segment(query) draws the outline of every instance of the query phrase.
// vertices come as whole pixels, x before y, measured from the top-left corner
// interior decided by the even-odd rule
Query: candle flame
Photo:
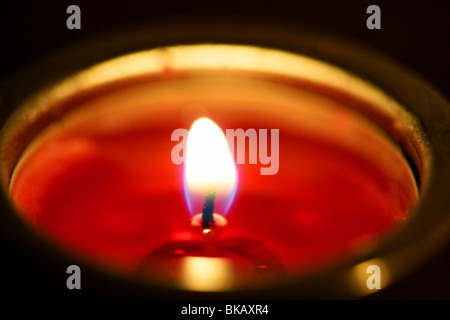
[[[186,156],[184,176],[186,197],[189,208],[192,214],[201,213],[205,198],[205,194],[215,193],[215,211],[223,215],[228,211],[236,191],[237,179],[236,167],[230,150],[225,137],[221,129],[211,120],[207,118],[200,118],[194,122],[188,133],[186,149]]]

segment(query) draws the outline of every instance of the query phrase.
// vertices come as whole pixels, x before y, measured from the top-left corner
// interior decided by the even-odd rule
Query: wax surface
[[[74,135],[58,137],[47,142],[37,150],[17,177],[12,193],[14,199],[32,225],[61,245],[101,263],[110,262],[132,271],[149,252],[168,241],[174,233],[179,240],[190,240],[194,237],[183,192],[182,167],[171,163],[170,131],[149,131],[104,138],[87,138]],[[223,237],[242,237],[258,239],[276,253],[289,269],[301,269],[329,259],[347,254],[372,237],[376,237],[390,230],[405,218],[411,199],[399,189],[392,194],[392,183],[372,164],[342,150],[303,139],[281,135],[280,141],[280,169],[276,175],[260,176],[260,165],[238,165],[239,184],[235,200],[227,216],[228,224],[219,235]]]
[[[255,243],[270,252],[288,275],[297,275],[330,266],[362,251],[392,231],[406,218],[417,196],[411,173],[405,161],[387,146],[389,142],[379,142],[385,138],[374,137],[355,127],[354,116],[340,109],[316,122],[299,114],[288,114],[289,126],[285,118],[264,115],[263,110],[277,110],[278,106],[257,104],[252,111],[250,102],[228,101],[222,105],[204,100],[200,103],[208,109],[208,115],[223,129],[279,129],[279,171],[273,175],[261,175],[262,163],[237,165],[238,185],[234,201],[226,217],[228,224],[216,232],[217,241],[240,241]],[[11,189],[11,196],[25,221],[60,248],[97,265],[127,274],[133,274],[154,250],[174,242],[202,241],[201,228],[192,227],[183,189],[183,166],[173,164],[171,157],[172,148],[179,142],[170,140],[174,129],[189,127],[193,118],[186,120],[178,105],[191,106],[193,102],[187,101],[160,108],[167,111],[149,117],[137,116],[126,128],[119,125],[123,119],[120,112],[104,113],[74,121],[63,130],[55,130],[33,146],[14,173]],[[324,127],[328,134],[316,136],[302,130],[308,126],[307,120],[310,128]],[[120,104],[121,100],[117,97],[101,101],[102,105]],[[320,100],[311,102],[313,112],[321,104],[334,103]],[[302,99],[306,105],[312,98],[305,93]],[[159,107],[143,104],[146,110]],[[260,90],[258,97],[265,92]]]

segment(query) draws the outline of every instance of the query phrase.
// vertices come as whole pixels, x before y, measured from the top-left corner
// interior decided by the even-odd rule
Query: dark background
[[[59,48],[99,32],[118,29],[136,23],[178,18],[213,17],[217,16],[234,21],[257,20],[267,21],[274,24],[281,23],[308,25],[325,30],[329,30],[362,43],[390,56],[427,79],[448,98],[450,97],[450,6],[444,1],[300,1],[235,0],[221,1],[204,0],[196,1],[117,1],[66,1],[0,2],[0,79],[14,73],[18,68],[34,61]],[[33,298],[48,297],[74,297],[108,295],[99,289],[89,295],[86,289],[76,292],[67,290],[65,284],[67,276],[64,269],[59,273],[49,269],[4,239],[0,238],[0,293],[6,297],[29,297]],[[366,299],[450,299],[450,244],[411,275],[378,293],[371,295]],[[66,7],[76,3],[81,9],[81,30],[67,30],[66,25]],[[366,9],[371,3],[381,7],[381,30],[367,30],[366,25]]]

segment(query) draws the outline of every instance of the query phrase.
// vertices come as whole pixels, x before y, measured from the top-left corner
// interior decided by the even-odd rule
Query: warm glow
[[[212,230],[208,228],[205,228],[205,230],[204,228],[202,232],[204,232],[202,233],[206,235],[212,233]]]
[[[384,289],[391,281],[391,273],[387,263],[386,263],[381,259],[373,259],[361,263],[352,268],[348,279],[349,283],[355,294],[359,296],[363,296],[377,291],[377,288],[369,288],[370,285],[374,285],[376,281],[376,271],[372,268],[373,266],[378,267],[379,275],[379,281],[380,289]]]
[[[216,207],[219,209],[217,213],[223,214],[227,211],[235,192],[237,177],[236,167],[230,150],[225,137],[221,129],[212,121],[206,118],[201,118],[196,120],[189,131],[187,139],[185,169],[185,180],[187,196],[190,209],[195,213],[202,212],[198,204],[193,207],[192,203],[196,202],[203,206],[204,198],[206,192],[214,192],[216,199]]]
[[[222,258],[194,257],[185,257],[183,261],[181,272],[181,285],[184,289],[199,291],[220,291],[225,290],[231,286],[233,278],[233,274],[232,269],[227,260]]]

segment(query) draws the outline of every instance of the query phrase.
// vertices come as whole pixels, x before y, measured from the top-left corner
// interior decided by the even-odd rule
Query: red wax
[[[183,166],[171,163],[171,150],[178,143],[170,140],[172,131],[178,128],[189,128],[191,123],[175,112],[160,123],[146,125],[141,118],[141,124],[113,130],[91,130],[98,125],[109,128],[108,121],[87,120],[64,130],[50,134],[32,150],[14,174],[11,194],[24,219],[42,234],[63,249],[102,267],[113,269],[126,274],[135,272],[152,252],[169,243],[202,240],[202,235],[198,228],[192,227],[183,189]],[[238,165],[238,185],[234,202],[226,215],[227,223],[217,234],[217,241],[239,240],[255,241],[275,255],[288,275],[296,275],[341,261],[358,252],[396,228],[407,216],[416,195],[406,163],[390,155],[394,152],[388,148],[373,151],[380,157],[374,159],[357,146],[371,148],[373,141],[364,142],[367,137],[353,128],[352,117],[343,112],[332,117],[327,127],[338,136],[361,136],[354,149],[332,140],[333,134],[327,139],[296,131],[279,119],[264,116],[252,117],[244,113],[238,116],[215,104],[208,114],[222,129],[280,129],[279,172],[274,175],[260,175],[261,163]],[[183,248],[175,248],[174,255],[182,255]],[[374,143],[372,148],[381,148],[382,143]],[[388,162],[380,162],[385,156]]]

